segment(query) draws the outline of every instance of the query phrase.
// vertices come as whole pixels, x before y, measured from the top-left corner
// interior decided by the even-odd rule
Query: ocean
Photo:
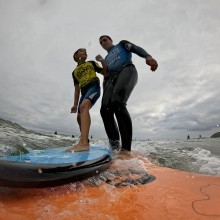
[[[213,175],[214,176],[220,176],[220,138],[206,138],[204,139],[195,139],[183,141],[179,140],[174,141],[167,140],[163,141],[139,140],[133,140],[132,145],[132,150],[137,155],[145,158],[158,165],[193,173]],[[67,146],[71,146],[78,141],[78,137],[73,137],[69,135],[55,134],[57,135],[47,132],[41,132],[27,129],[13,122],[2,119],[0,119],[0,156],[11,155],[17,155],[32,151],[33,150],[40,149],[55,148]],[[90,139],[90,144],[101,146],[108,148],[108,143],[107,139],[94,139]],[[137,164],[134,160],[134,164],[130,164],[130,166],[137,166]]]

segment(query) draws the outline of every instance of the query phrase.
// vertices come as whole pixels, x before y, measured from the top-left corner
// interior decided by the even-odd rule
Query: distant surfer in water
[[[75,88],[74,95],[74,103],[71,109],[71,113],[77,113],[77,122],[78,122],[81,134],[79,142],[74,146],[66,150],[67,151],[75,152],[80,151],[85,151],[89,150],[89,144],[88,139],[91,121],[90,115],[89,111],[96,102],[100,96],[100,82],[95,72],[103,74],[106,78],[107,74],[107,69],[104,60],[101,55],[97,55],[96,58],[97,61],[101,62],[102,68],[98,63],[94,61],[86,61],[87,55],[86,49],[80,48],[74,53],[73,58],[77,62],[77,66],[72,73]],[[79,101],[80,92],[81,92],[81,96]]]
[[[114,46],[111,37],[107,35],[104,35],[99,38],[99,42],[101,45],[108,53],[105,59],[109,74],[109,76],[105,78],[103,84],[104,90],[102,99],[101,114],[106,132],[109,139],[109,142],[112,148],[113,149],[120,150],[120,146],[119,141],[121,137],[121,150],[131,151],[132,133],[132,121],[126,106],[128,100],[131,93],[137,82],[138,77],[136,68],[132,62],[131,58],[133,52],[146,60],[146,64],[150,66],[152,71],[154,71],[157,69],[158,65],[156,60],[142,48],[124,39]],[[116,123],[114,116],[116,116],[117,124]]]

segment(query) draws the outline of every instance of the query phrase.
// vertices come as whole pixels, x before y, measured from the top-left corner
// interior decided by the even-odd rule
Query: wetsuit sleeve
[[[93,61],[88,61],[91,62],[95,70],[95,72],[100,73],[101,73],[102,69],[103,69],[97,62]]]
[[[74,70],[72,73],[72,77],[73,79],[74,85],[79,84],[79,83],[74,74]]]
[[[151,56],[151,55],[147,53],[144,49],[126,40],[122,40],[121,42],[120,40],[120,43],[126,50],[134,53],[141,57],[146,58],[147,56]]]

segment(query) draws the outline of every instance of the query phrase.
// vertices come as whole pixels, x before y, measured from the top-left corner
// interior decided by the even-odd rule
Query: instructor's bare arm
[[[151,56],[148,56],[144,59],[146,59],[146,64],[150,66],[151,66],[151,70],[154,71],[158,68],[158,64],[156,60],[152,57]]]

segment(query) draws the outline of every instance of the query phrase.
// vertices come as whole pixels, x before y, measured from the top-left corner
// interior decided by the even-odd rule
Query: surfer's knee
[[[84,100],[80,106],[79,109],[80,109],[80,113],[82,113],[84,111],[89,111],[89,110],[92,106],[91,102],[88,98],[87,100]]]
[[[117,100],[115,100],[112,102],[112,106],[114,110],[114,112],[118,112],[122,111],[126,108],[126,104]]]
[[[113,114],[113,110],[112,106],[104,105],[102,105],[100,109],[100,113],[102,117],[107,117],[110,115],[108,114]]]

